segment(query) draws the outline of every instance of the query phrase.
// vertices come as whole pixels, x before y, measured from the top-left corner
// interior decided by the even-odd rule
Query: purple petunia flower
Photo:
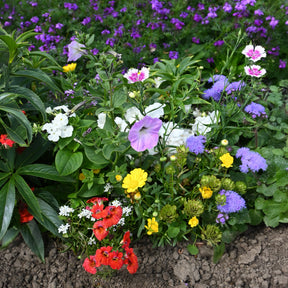
[[[159,131],[162,125],[162,121],[160,119],[151,117],[146,115],[143,119],[135,123],[131,128],[128,135],[128,139],[131,143],[131,147],[138,152],[141,152],[146,150],[147,149],[151,149],[155,147],[157,145],[159,137]]]
[[[260,104],[252,102],[250,104],[245,107],[244,111],[250,114],[251,114],[252,118],[261,117],[261,116],[266,117],[267,117],[265,110],[265,107]]]
[[[79,59],[82,55],[86,53],[86,51],[81,48],[83,48],[86,46],[83,44],[78,43],[77,41],[73,40],[68,46],[68,62],[73,61],[75,61]]]
[[[206,141],[206,137],[201,135],[197,136],[191,136],[186,140],[186,144],[189,149],[189,151],[195,153],[196,155],[201,154],[204,152],[205,147],[204,145]]]
[[[243,173],[248,173],[249,169],[253,172],[258,172],[261,168],[264,172],[266,170],[268,166],[265,159],[258,153],[250,150],[249,148],[243,147],[239,149],[238,150],[236,154],[236,158],[241,158],[242,165],[241,163],[240,167],[240,171]]]
[[[217,209],[221,212],[226,214],[238,212],[245,208],[246,208],[245,200],[240,195],[235,192],[231,190],[227,190],[222,189],[219,193],[219,195],[224,195],[226,196],[226,200],[224,205],[217,205]]]

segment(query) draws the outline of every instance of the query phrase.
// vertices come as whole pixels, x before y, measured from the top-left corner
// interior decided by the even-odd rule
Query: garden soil
[[[131,276],[125,267],[109,276],[106,270],[99,271],[102,276],[88,274],[82,267],[83,260],[78,259],[71,251],[63,252],[63,246],[50,239],[46,240],[46,252],[45,263],[41,262],[27,247],[20,238],[15,240],[8,248],[0,251],[0,288],[84,288],[88,287],[115,288],[167,288],[171,287],[182,288],[241,288],[288,288],[288,225],[282,225],[276,228],[259,227],[251,229],[237,238],[232,244],[227,245],[225,253],[218,263],[214,264],[212,260],[212,251],[205,244],[199,247],[200,252],[197,257],[189,254],[186,248],[187,243],[183,242],[174,247],[169,246],[164,248],[153,248],[147,239],[142,239],[138,242],[131,245],[138,256],[139,268],[137,272]]]

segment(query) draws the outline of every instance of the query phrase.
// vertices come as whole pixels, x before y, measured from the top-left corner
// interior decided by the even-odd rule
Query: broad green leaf
[[[108,165],[109,163],[109,162],[103,155],[99,150],[96,154],[96,152],[95,149],[88,147],[86,147],[84,148],[85,154],[90,161],[94,163],[97,167],[95,168],[101,169]]]
[[[112,104],[114,108],[116,108],[121,107],[127,100],[127,98],[126,93],[125,95],[122,91],[120,92],[114,92],[112,96]]]
[[[113,144],[105,144],[103,147],[103,156],[108,160],[110,160],[111,156],[111,155],[115,150],[115,146],[117,145]]]
[[[196,245],[192,245],[190,243],[187,247],[188,252],[192,255],[197,255],[199,252],[199,250]]]
[[[82,197],[87,198],[91,197],[98,196],[102,195],[104,190],[104,185],[99,185],[101,184],[96,185],[94,184],[89,190],[88,187],[85,182],[85,185],[82,185],[81,189],[79,191],[76,195],[78,196],[76,197]],[[72,198],[71,195],[70,197]]]
[[[62,237],[60,233],[59,235],[58,228],[63,222],[64,221],[60,220],[58,213],[45,201],[40,198],[37,198],[42,212],[42,220],[35,217],[39,223],[54,235],[58,237]]]
[[[260,211],[250,209],[249,212],[250,220],[250,224],[254,226],[259,225],[263,220],[263,213]]]
[[[44,122],[45,120],[46,122],[46,115],[45,108],[44,104],[39,96],[31,90],[27,88],[18,86],[11,86],[10,88],[14,93],[19,95],[20,97],[24,98],[29,101],[34,108],[41,113]]]
[[[34,217],[36,217],[40,219],[42,219],[41,212],[41,210],[37,199],[33,192],[29,186],[26,182],[20,175],[14,174],[13,177],[15,180],[15,185],[17,189],[17,190],[21,195],[25,201],[32,213]]]
[[[0,40],[2,40],[7,46],[9,50],[9,63],[12,63],[14,58],[16,54],[17,49],[17,45],[15,41],[12,37],[13,36],[7,35],[0,35]]]
[[[56,91],[60,91],[60,90],[55,84],[49,76],[41,70],[39,69],[32,69],[28,70],[18,70],[16,73],[12,74],[13,76],[18,77],[26,77],[34,79],[46,84],[47,85],[53,90]]]
[[[167,233],[170,238],[174,238],[177,237],[178,233],[179,235],[180,230],[180,229],[181,228],[170,225],[168,228]]]
[[[2,124],[5,129],[7,134],[8,134],[8,138],[12,140],[18,144],[21,145],[26,145],[25,139],[18,133],[20,131],[14,131],[16,130],[12,129],[4,123],[2,121]],[[22,126],[24,129],[26,128]],[[22,130],[21,132],[23,132]]]
[[[55,159],[55,163],[57,171],[58,171],[61,176],[66,176],[73,173],[74,172],[80,167],[83,161],[83,156],[82,152],[73,152],[66,150],[59,150],[56,155]]]
[[[76,181],[72,178],[67,176],[61,176],[58,172],[55,167],[45,164],[32,164],[21,167],[17,171],[17,173],[23,175],[29,175],[46,179],[62,182],[74,182]]]
[[[35,220],[33,218],[33,220],[27,223],[21,225],[20,230],[20,232],[25,242],[30,249],[40,258],[43,263],[44,261],[44,245],[42,237],[41,232]]]
[[[19,230],[17,228],[13,227],[11,228],[9,228],[6,232],[6,233],[1,240],[1,248],[6,248],[9,244],[13,242],[13,241],[17,236],[19,234]]]
[[[1,223],[0,240],[2,239],[2,238],[5,234],[9,226],[12,217],[15,204],[15,192],[14,179],[12,178],[1,188],[0,195],[0,225]]]

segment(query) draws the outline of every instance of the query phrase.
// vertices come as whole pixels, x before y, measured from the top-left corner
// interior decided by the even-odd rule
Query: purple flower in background
[[[37,23],[39,21],[39,17],[35,16],[34,16],[29,20],[33,23]]]
[[[284,61],[280,59],[279,62],[279,68],[282,69],[286,68],[286,61]]]
[[[58,23],[55,25],[55,29],[61,29],[64,25],[62,23]]]
[[[261,16],[265,14],[259,9],[258,9],[254,11],[254,15]]]
[[[93,55],[97,55],[99,52],[100,51],[96,48],[94,48],[91,50],[90,51]]]
[[[216,222],[216,223],[220,224],[224,224],[229,218],[229,215],[224,213],[220,213],[217,215]]]
[[[85,48],[85,45],[83,44],[78,43],[77,41],[73,40],[68,46],[68,62],[73,61],[75,61],[79,59],[82,55],[86,53],[86,51],[81,48]]]
[[[209,58],[206,59],[208,63],[213,64],[214,62],[214,61],[213,57]]]
[[[162,121],[161,120],[157,118],[153,118],[149,116],[145,116],[143,119],[135,123],[131,128],[128,135],[128,138],[131,144],[131,147],[138,152],[141,152],[147,150],[145,149],[150,149],[154,148],[157,144],[159,139],[159,131],[162,125]]]
[[[204,145],[206,141],[206,137],[201,135],[197,136],[191,136],[187,138],[186,143],[186,144],[189,149],[189,151],[195,153],[196,155],[201,154],[204,152],[205,147]]]
[[[197,22],[201,22],[203,18],[202,17],[202,16],[196,13],[195,14],[193,18],[194,21]]]
[[[176,26],[174,27],[178,30],[181,30],[182,28],[185,24],[178,19],[176,18],[172,18],[170,22]]]
[[[268,16],[266,19],[267,20],[271,20],[269,24],[273,30],[274,28],[275,30],[276,25],[278,24],[279,20],[276,20],[275,17]]]
[[[250,104],[245,107],[244,111],[250,114],[251,114],[252,118],[260,117],[262,116],[267,118],[266,112],[265,111],[265,107],[260,104],[252,102]]]
[[[116,40],[115,38],[108,38],[105,43],[105,44],[111,46],[109,47],[114,47]]]
[[[218,47],[216,46],[222,46],[224,44],[224,40],[217,40],[219,41],[214,42],[214,46]]]
[[[84,18],[82,22],[81,22],[83,26],[84,24],[84,26],[90,23],[91,22],[91,18],[89,17],[85,17],[87,18]]]
[[[230,13],[233,9],[231,5],[227,2],[225,2],[225,4],[223,6],[223,10],[228,13]]]
[[[264,172],[266,170],[268,166],[265,159],[258,153],[250,150],[249,148],[244,147],[239,149],[238,150],[236,154],[236,158],[241,158],[242,165],[241,163],[240,167],[240,171],[243,173],[248,173],[249,169],[253,172],[258,172],[261,168]]]
[[[169,51],[169,58],[172,59],[178,59],[178,57],[179,53],[176,51]]]
[[[240,80],[241,81],[236,81],[231,83],[226,87],[225,91],[226,91],[228,95],[235,91],[239,91],[244,87],[247,85],[242,81]]]
[[[192,37],[192,42],[198,44],[200,43],[200,39],[195,37]]]
[[[219,195],[225,195],[226,197],[226,201],[225,205],[217,205],[217,209],[221,212],[226,214],[238,212],[245,208],[246,208],[246,204],[244,198],[243,198],[238,194],[235,192],[231,190],[227,190],[222,189],[219,193]]]
[[[228,82],[228,80],[226,76],[218,74],[217,74],[213,75],[213,76],[209,78],[207,82],[209,83],[213,83],[214,81],[214,83],[220,81]]]

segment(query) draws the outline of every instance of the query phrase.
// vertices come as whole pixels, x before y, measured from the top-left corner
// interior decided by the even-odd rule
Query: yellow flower
[[[141,195],[140,192],[137,192],[134,196],[134,200],[138,201],[139,200],[141,199]]]
[[[76,63],[72,63],[70,64],[66,64],[68,65],[61,67],[63,68],[63,72],[67,73],[70,72],[74,71],[76,68],[77,63],[76,65]]]
[[[196,227],[199,223],[199,221],[196,216],[195,216],[191,218],[188,223],[191,227],[192,228]]]
[[[99,174],[101,170],[99,169],[93,169],[93,173],[95,174]]]
[[[136,168],[129,173],[124,179],[123,181],[122,188],[127,189],[127,193],[133,192],[137,190],[139,187],[143,187],[145,184],[147,180],[148,174],[143,169],[139,168]]]
[[[229,153],[227,153],[223,155],[219,158],[222,162],[221,166],[227,168],[233,167],[232,166],[234,159]]]
[[[116,181],[119,182],[122,180],[122,176],[118,174],[115,176]]]
[[[211,188],[205,186],[200,188],[199,189],[199,190],[201,194],[203,199],[208,199],[212,197],[213,191],[212,192]]]
[[[82,181],[85,179],[85,175],[82,173],[80,173],[79,176],[79,180]]]
[[[146,224],[145,227],[148,231],[147,232],[148,235],[151,235],[153,233],[157,233],[158,231],[158,223],[155,219],[155,217],[151,218],[153,219],[149,219],[147,220],[148,222],[147,226]]]

